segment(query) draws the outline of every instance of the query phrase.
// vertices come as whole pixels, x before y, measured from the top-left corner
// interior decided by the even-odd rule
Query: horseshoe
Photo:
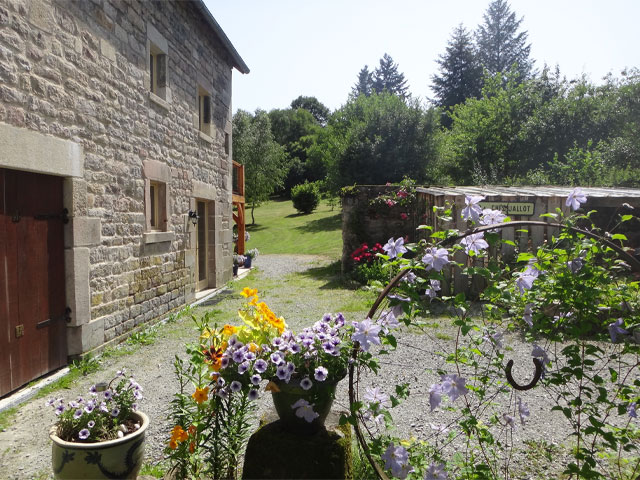
[[[535,371],[534,376],[530,383],[526,385],[519,385],[514,379],[511,372],[513,366],[514,360],[509,360],[506,366],[505,371],[508,383],[515,389],[520,391],[524,391],[529,390],[535,387],[541,377],[543,370],[543,361],[537,358],[532,358],[535,365]]]

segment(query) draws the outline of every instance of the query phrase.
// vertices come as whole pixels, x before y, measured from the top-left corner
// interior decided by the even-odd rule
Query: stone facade
[[[200,1],[70,0],[0,0],[0,168],[10,168],[64,177],[64,201],[71,221],[65,226],[65,269],[67,302],[72,311],[68,332],[68,355],[82,354],[116,339],[137,326],[156,319],[194,299],[197,282],[196,228],[188,219],[188,211],[197,209],[197,201],[206,204],[207,276],[205,288],[220,286],[232,278],[232,203],[231,116],[232,68],[248,74],[246,66]],[[150,54],[158,53],[157,92],[151,94]],[[198,93],[207,94],[204,122],[206,130],[199,123]],[[159,229],[150,224],[150,205],[159,203]],[[152,199],[154,186],[163,192]]]

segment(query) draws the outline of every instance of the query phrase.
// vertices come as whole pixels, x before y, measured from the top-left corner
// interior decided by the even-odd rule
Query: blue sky
[[[436,58],[443,53],[454,28],[461,23],[470,30],[480,24],[489,1],[469,0],[385,0],[204,0],[208,7],[251,70],[248,75],[233,72],[233,110],[286,108],[299,95],[315,96],[332,110],[344,104],[361,68],[366,64],[373,70],[385,52],[391,55],[407,79],[412,94],[424,100],[431,97],[430,78],[437,70]],[[536,67],[559,65],[561,72],[570,79],[585,74],[597,84],[609,71],[618,77],[623,68],[640,67],[640,30],[637,25],[640,14],[640,0],[510,0],[511,8],[519,18],[524,17],[521,27],[528,32]]]

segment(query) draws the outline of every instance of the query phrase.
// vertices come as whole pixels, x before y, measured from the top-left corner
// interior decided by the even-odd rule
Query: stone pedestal
[[[304,435],[287,432],[282,426],[279,420],[270,421],[259,428],[250,438],[246,451],[242,479],[351,479],[352,475],[351,429],[349,425],[338,427],[338,416],[332,413],[326,422],[326,428],[312,435]]]

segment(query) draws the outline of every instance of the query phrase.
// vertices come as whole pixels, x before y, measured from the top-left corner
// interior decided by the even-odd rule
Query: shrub
[[[306,183],[294,186],[291,191],[291,196],[294,208],[299,212],[307,214],[310,213],[317,208],[320,200],[320,193],[316,182],[309,183],[305,182]]]

